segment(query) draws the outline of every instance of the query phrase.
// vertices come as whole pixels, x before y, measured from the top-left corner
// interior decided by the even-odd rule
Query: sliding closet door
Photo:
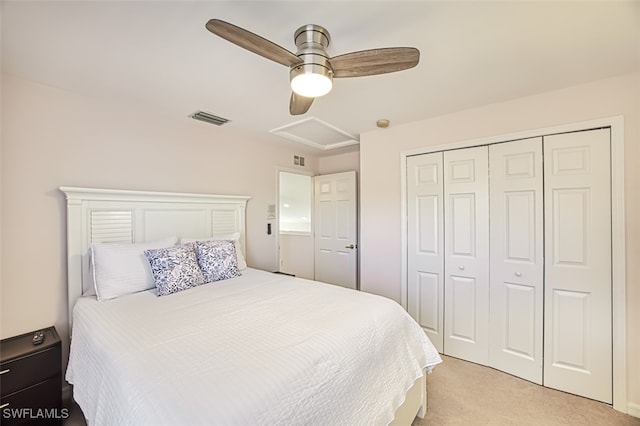
[[[489,363],[492,367],[542,385],[543,309],[543,224],[542,137],[489,145],[490,179],[490,282],[490,336]]]
[[[545,278],[544,385],[609,403],[612,401],[611,266],[610,129],[600,129],[544,137],[545,223]]]
[[[488,361],[489,287],[489,228],[488,205],[488,148],[486,146],[444,152],[445,238],[445,328],[444,346],[446,354],[486,365]]]
[[[443,304],[444,286],[443,192],[443,152],[407,157],[408,250],[407,265],[408,275],[407,280],[408,290],[407,294],[408,312],[422,327],[438,351],[444,353],[443,336],[444,308]]]

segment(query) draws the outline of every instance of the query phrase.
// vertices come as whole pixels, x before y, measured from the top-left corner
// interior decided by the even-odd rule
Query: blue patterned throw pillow
[[[240,276],[235,249],[235,245],[233,240],[209,240],[207,241],[196,241],[196,252],[198,263],[204,275],[206,282],[212,282]]]
[[[203,274],[199,267],[193,244],[184,244],[182,245],[169,247],[165,248],[145,250],[144,253],[151,267],[152,274],[156,285],[159,296],[167,295],[194,287],[206,283]]]

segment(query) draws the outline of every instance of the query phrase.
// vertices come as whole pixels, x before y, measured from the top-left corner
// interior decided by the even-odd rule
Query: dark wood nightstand
[[[5,339],[0,342],[0,417],[2,425],[13,424],[60,424],[64,415],[61,398],[62,379],[61,358],[61,340],[55,328],[51,327],[44,329],[44,341],[38,345],[32,345],[33,332]]]

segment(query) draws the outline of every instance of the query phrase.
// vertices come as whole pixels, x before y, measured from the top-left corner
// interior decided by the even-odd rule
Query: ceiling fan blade
[[[292,92],[290,100],[290,115],[299,115],[303,114],[307,112],[311,106],[315,98],[309,97],[304,97],[299,95],[294,92]]]
[[[355,77],[374,75],[394,72],[412,68],[418,64],[420,54],[418,49],[407,47],[392,47],[359,51],[341,55],[328,59],[334,72],[333,78]]]
[[[223,38],[243,48],[259,55],[265,58],[289,67],[302,63],[303,61],[293,53],[286,49],[262,37],[244,29],[224,21],[217,19],[211,19],[206,23],[206,27],[210,32]]]

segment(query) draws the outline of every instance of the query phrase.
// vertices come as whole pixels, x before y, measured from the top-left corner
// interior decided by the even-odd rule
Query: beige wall
[[[566,89],[491,105],[361,135],[360,189],[361,227],[361,286],[363,290],[387,296],[400,302],[401,294],[400,282],[401,270],[401,181],[400,152],[424,147],[496,136],[620,115],[625,117],[625,214],[626,218],[627,374],[628,400],[636,415],[640,415],[640,335],[637,330],[640,319],[640,218],[640,168],[636,165],[640,155],[640,74],[636,73]]]
[[[312,235],[279,234],[280,254],[280,271],[288,274],[292,274],[297,277],[309,279],[314,279],[314,241]]]
[[[1,317],[1,338],[54,324],[65,338],[67,334],[66,264],[65,244],[66,232],[65,200],[58,187],[65,185],[109,188],[250,195],[247,211],[247,259],[250,266],[270,270],[277,269],[275,236],[266,234],[267,205],[276,203],[276,167],[291,165],[293,151],[270,143],[247,140],[234,136],[232,129],[220,128],[185,117],[154,117],[122,105],[110,105],[4,74],[2,78],[1,215],[2,234]],[[306,154],[307,170],[317,173],[317,158]]]
[[[360,153],[358,148],[352,152],[348,152],[341,154],[325,156],[318,158],[318,174],[322,175],[350,171],[355,170],[359,175],[360,163]]]

